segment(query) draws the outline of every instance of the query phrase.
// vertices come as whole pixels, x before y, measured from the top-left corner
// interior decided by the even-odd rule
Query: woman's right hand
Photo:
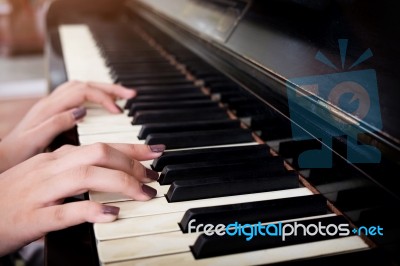
[[[154,159],[160,156],[166,146],[162,145],[100,144],[79,147],[73,146],[65,146],[51,153],[45,153],[37,155],[14,167],[0,174],[0,256],[13,251],[33,241],[42,237],[48,232],[62,229],[85,222],[109,222],[115,220],[119,212],[119,208],[90,201],[81,201],[72,203],[62,204],[64,199],[68,197],[81,194],[90,190],[109,192],[119,192],[136,200],[144,201],[153,198],[156,194],[156,190],[144,184],[158,179],[158,173],[144,167],[139,161]]]

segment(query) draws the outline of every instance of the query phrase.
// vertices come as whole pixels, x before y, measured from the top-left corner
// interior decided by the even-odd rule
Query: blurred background
[[[45,16],[50,0],[0,0],[0,138],[8,133],[10,130],[39,98],[47,94],[47,83],[45,75],[45,69],[43,51],[43,45],[45,36]]]

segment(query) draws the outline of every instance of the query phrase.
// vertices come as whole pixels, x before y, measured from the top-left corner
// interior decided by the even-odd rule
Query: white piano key
[[[151,169],[151,164],[152,164],[154,160],[148,160],[144,161],[140,161],[141,164],[147,168]]]
[[[89,198],[93,201],[99,202],[102,203],[113,203],[118,202],[129,201],[132,199],[120,193],[99,192],[97,191],[90,191],[89,194]],[[167,193],[170,187],[170,185],[161,185],[157,182],[153,182],[146,184],[157,190],[157,194],[154,198],[160,198],[164,197]],[[150,160],[146,162],[150,163]]]
[[[113,82],[109,73],[109,69],[102,58],[88,27],[85,25],[62,25],[59,27],[60,39],[62,44],[64,59],[67,75],[69,80],[92,81],[111,83]]]
[[[140,130],[136,130],[133,126],[129,124],[119,125],[119,124],[111,126],[106,126],[103,124],[98,123],[94,123],[90,125],[79,125],[77,129],[78,131],[78,135],[80,136],[89,135],[93,135],[107,133],[129,132],[131,132],[137,136]]]
[[[95,201],[101,203],[109,203],[123,201],[127,201],[132,200],[132,199],[120,193],[99,192],[97,191],[91,191],[90,190],[89,195],[90,200]],[[170,186],[171,185],[161,185],[157,182],[153,182],[145,184],[157,190],[157,193],[156,198],[164,197],[164,196],[167,192]]]
[[[183,234],[178,224],[182,219],[185,212],[177,212],[173,213],[154,215],[123,219],[119,219],[111,223],[101,223],[95,224],[94,229],[98,240],[102,241],[109,240],[132,237],[159,234],[167,232],[173,232],[178,231]],[[330,214],[308,217],[298,218],[286,220],[281,222],[299,221],[316,218],[335,216],[336,214]],[[264,226],[269,223],[263,223]]]
[[[184,148],[174,149],[170,149],[165,152],[171,151],[175,151],[192,150],[200,149],[215,148],[233,147],[246,146],[255,145],[259,145],[260,143],[253,141],[255,142],[237,143],[232,144],[216,145],[211,146],[193,147]]]
[[[97,134],[80,136],[79,138],[81,145],[88,145],[100,142],[107,143],[118,143],[139,144],[145,144],[145,140],[138,140],[134,132],[118,132],[116,133],[109,133]]]
[[[97,240],[101,241],[122,238],[140,236],[157,233],[175,232],[180,230],[178,223],[182,218],[185,212],[177,212],[175,213],[171,213],[159,215],[139,217],[126,219],[119,219],[111,223],[98,223],[94,225],[94,231],[96,235]]]
[[[226,266],[224,265],[236,266],[270,264],[287,261],[297,260],[342,253],[354,251],[364,250],[368,248],[364,241],[358,236],[350,236],[341,238],[313,242],[309,243],[293,245],[242,253],[215,257],[196,260],[193,256],[191,252],[186,252],[162,256],[158,256],[134,260],[120,261],[113,263],[105,263],[102,265],[113,266],[126,266],[139,265],[144,266],[163,265],[170,266],[168,265],[183,266],[189,265],[200,266]]]
[[[121,207],[119,217],[122,218],[126,218],[167,213],[185,211],[191,208],[222,205],[254,201],[268,200],[273,199],[294,197],[314,194],[307,188],[297,188],[295,189],[291,189],[268,192],[257,193],[223,197],[204,199],[170,203],[164,197],[156,198],[146,202],[130,201],[110,203],[110,205]]]
[[[83,105],[88,109],[104,109],[104,107],[100,104],[91,102],[87,102]],[[123,109],[126,104],[127,100],[125,99],[118,99],[115,101],[116,105],[117,105]],[[126,110],[125,111],[126,113]]]
[[[131,119],[124,114],[108,114],[110,115],[98,116],[85,116],[80,124],[84,125],[85,124],[96,123],[100,123],[104,120],[103,125],[108,125],[121,124],[119,125],[126,124],[130,124],[130,123],[132,119]]]
[[[91,117],[100,116],[113,116],[113,114],[111,113],[103,107],[102,106],[98,108],[91,108],[87,109],[87,115]],[[125,110],[123,113],[125,117],[126,116],[128,115],[128,111]]]
[[[177,231],[171,232],[143,235],[134,237],[122,238],[98,242],[98,251],[100,259],[104,262],[120,261],[121,260],[145,258],[145,257],[165,255],[182,252],[190,252],[190,246],[194,245],[195,241],[202,232],[196,233],[184,234],[178,229]],[[301,221],[317,218],[336,216],[335,214],[330,214],[326,215],[322,215],[309,217],[305,217],[297,219],[284,220],[279,222],[288,222]],[[261,223],[265,225],[278,222],[278,220],[270,223]],[[164,243],[164,245],[157,245],[157,243]],[[138,223],[136,226],[141,227]],[[151,245],[148,243],[154,243]]]
[[[141,258],[152,256],[157,256],[176,253],[179,252],[189,252],[190,250],[189,246],[193,244],[197,237],[201,233],[193,234],[183,234],[180,232],[168,232],[149,236],[141,236],[133,238],[127,238],[98,242],[97,246],[99,258],[103,262],[108,262]]]

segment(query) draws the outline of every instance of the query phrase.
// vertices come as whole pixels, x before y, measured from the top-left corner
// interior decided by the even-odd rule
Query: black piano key
[[[229,93],[234,92],[238,93],[240,90],[238,86],[237,85],[225,84],[215,84],[217,85],[210,86],[208,90],[209,92],[213,94],[216,93]]]
[[[130,80],[122,80],[120,81],[122,85],[128,87],[149,86],[154,86],[167,84],[174,85],[179,85],[183,84],[188,85],[192,85],[193,83],[194,82],[188,80],[185,78],[175,78],[167,79],[169,78],[161,79],[163,78],[158,79],[154,79],[148,78],[150,79]]]
[[[146,139],[145,143],[149,145],[160,143],[165,144],[167,149],[174,149],[192,147],[197,147],[229,144],[250,142],[254,141],[251,131],[244,129],[240,128],[238,129],[210,130],[197,132],[195,131],[171,133],[153,133],[148,135]]]
[[[181,78],[185,75],[178,71],[172,72],[154,72],[142,73],[128,72],[124,72],[120,71],[122,72],[116,72],[112,73],[113,77],[114,75],[118,81],[125,80],[139,79],[160,78],[166,78],[164,77],[171,78]]]
[[[193,100],[204,100],[211,99],[209,95],[205,95],[204,93],[199,90],[195,91],[197,92],[191,93],[183,93],[171,95],[172,94],[167,94],[145,95],[140,95],[133,98],[129,99],[125,105],[124,109],[130,109],[130,106],[134,103],[158,102],[170,101],[170,102],[174,101]]]
[[[216,76],[221,75],[220,73],[215,70],[207,68],[197,68],[197,69],[191,66],[188,66],[188,70],[197,78],[199,79],[210,76]]]
[[[136,55],[133,57],[129,57],[129,54],[126,54],[123,52],[119,53],[114,53],[112,54],[108,53],[108,57],[105,62],[110,62],[111,65],[114,62],[135,62],[133,63],[140,62],[163,62],[168,61],[160,55],[154,54],[140,55]]]
[[[206,77],[213,76],[223,76],[223,75],[214,69],[193,69],[193,71],[192,73],[199,79]]]
[[[264,108],[264,106],[260,105],[258,101],[255,99],[253,99],[246,95],[243,95],[237,98],[232,98],[229,102],[229,106],[233,108],[238,109],[247,107],[258,106],[262,108]]]
[[[191,131],[217,130],[222,129],[236,129],[241,127],[239,120],[226,119],[222,120],[195,121],[174,123],[165,123],[149,124],[143,125],[138,135],[138,139],[145,139],[149,134],[160,133],[186,132]]]
[[[158,65],[152,64],[129,64],[125,63],[120,65],[116,64],[111,67],[111,71],[112,73],[116,73],[130,71],[133,73],[137,74],[146,73],[159,73],[175,71],[176,69],[175,67],[170,65],[169,63],[163,64],[156,64]]]
[[[138,96],[151,95],[163,94],[167,93],[171,95],[172,98],[174,93],[175,94],[192,93],[201,92],[201,90],[197,87],[192,84],[180,84],[180,85],[156,86],[147,86],[135,87],[136,92],[137,90]]]
[[[164,84],[154,85],[138,86],[134,88],[139,92],[150,90],[160,90],[160,94],[169,94],[171,90],[175,89],[179,89],[183,91],[182,92],[187,89],[196,89],[200,92],[200,88],[192,83],[187,83],[189,84]]]
[[[197,108],[204,107],[214,107],[218,106],[218,102],[213,101],[209,99],[210,100],[191,100],[187,101],[159,102],[134,103],[132,103],[128,116],[134,116],[137,111],[146,110],[152,110],[175,109]]]
[[[257,235],[252,237],[251,240],[246,241],[247,236],[243,235],[239,236],[238,235],[232,236],[226,234],[222,236],[214,234],[215,235],[209,236],[203,234],[198,237],[195,243],[191,248],[192,253],[196,259],[206,258],[231,254],[253,251],[257,250],[274,248],[278,247],[312,242],[330,239],[340,238],[339,233],[332,235],[327,234],[305,235],[301,232],[296,235],[286,236],[284,242],[280,236],[263,236]],[[332,216],[328,217],[305,220],[298,222],[306,227],[311,224],[325,227],[332,224],[338,226],[341,224],[347,224],[349,231],[351,227],[343,216]],[[288,224],[294,227],[295,222],[287,222],[282,223],[282,227]]]
[[[214,95],[219,97],[220,102],[225,103],[229,103],[230,100],[241,96],[242,94],[242,93],[235,91],[227,91],[229,92],[225,92],[211,93]]]
[[[136,48],[131,47],[131,49],[127,50],[122,50],[124,51],[118,50],[112,50],[114,49],[106,50],[102,49],[101,51],[104,55],[112,57],[113,56],[118,56],[122,55],[126,57],[129,56],[138,56],[139,54],[145,56],[159,56],[159,52],[155,50],[147,48],[147,50],[145,47],[141,46],[142,47],[134,47]]]
[[[220,160],[231,160],[235,159],[240,158],[244,160],[249,158],[253,158],[266,155],[269,155],[269,146],[265,144],[259,144],[255,145],[249,145],[233,147],[212,148],[198,149],[187,150],[179,151],[167,151],[161,156],[153,160],[151,167],[156,171],[160,172],[166,165],[180,164],[200,162],[204,162]]]
[[[105,59],[105,62],[107,66],[113,66],[114,64],[129,63],[161,63],[168,62],[166,59],[160,56],[150,57],[128,57],[124,56],[126,57],[119,57],[111,58],[109,57]]]
[[[228,83],[226,84],[232,83],[229,79],[222,75],[214,75],[210,76],[205,76],[200,79],[204,82],[206,86],[210,86],[215,83]]]
[[[279,145],[279,152],[283,157],[288,158],[296,158],[303,152],[312,149],[321,149],[321,145],[322,145],[318,140],[314,139],[309,139],[307,140],[297,140],[280,142]]]
[[[138,111],[135,115],[132,122],[135,125],[153,123],[177,122],[190,121],[213,120],[227,119],[229,117],[227,113],[224,109],[217,107],[213,107],[209,108],[204,108],[182,109],[162,110],[142,111]]]
[[[158,182],[162,185],[170,184],[175,181],[180,180],[215,177],[225,178],[240,178],[244,176],[251,178],[256,178],[274,175],[280,173],[284,173],[286,172],[283,161],[281,157],[272,157],[267,154],[259,156],[256,160],[255,158],[243,159],[237,158],[233,160],[218,160],[210,162],[201,162],[172,165],[168,165],[164,167],[159,177]]]
[[[147,78],[155,76],[163,76],[163,75],[167,76],[180,74],[182,76],[183,72],[175,67],[171,65],[165,64],[167,65],[160,65],[154,69],[151,68],[151,64],[143,64],[137,65],[133,64],[131,65],[126,65],[125,68],[121,67],[114,67],[110,69],[111,73],[117,75],[121,74],[122,75],[136,76],[137,77]],[[135,67],[139,69],[140,71],[136,71]]]
[[[166,195],[167,202],[175,202],[193,200],[208,198],[220,197],[238,195],[271,191],[298,188],[299,186],[298,175],[294,172],[289,172],[291,173],[280,174],[259,178],[248,178],[244,175],[240,178],[223,178],[217,177],[211,178],[191,179],[174,181],[170,187]]]
[[[213,224],[211,225],[223,224],[227,225],[235,221],[244,224],[254,224],[260,222],[264,223],[268,222],[320,215],[327,214],[327,200],[321,195],[318,194],[314,195],[286,198],[253,202],[225,205],[188,209],[179,224],[181,230],[186,234],[189,230],[189,225],[194,226],[201,224]]]
[[[245,159],[253,158],[265,155],[269,155],[269,147],[265,144],[261,144],[257,145],[253,145],[233,147],[214,148],[198,149],[178,151],[174,151],[166,152],[161,156],[153,160],[151,167],[156,171],[160,172],[167,165],[181,164],[190,163],[211,161],[222,160]],[[232,121],[238,121],[236,120],[229,120]]]

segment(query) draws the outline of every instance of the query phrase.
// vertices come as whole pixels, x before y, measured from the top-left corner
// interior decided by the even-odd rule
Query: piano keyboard
[[[253,241],[238,242],[232,238],[208,238],[202,233],[183,233],[192,212],[198,214],[198,218],[213,224],[224,222],[230,217],[230,222],[253,223],[261,221],[265,224],[279,221],[289,223],[297,221],[326,223],[340,221],[342,217],[328,211],[326,200],[300,184],[297,175],[284,169],[283,159],[271,155],[268,148],[228,112],[216,99],[223,100],[230,99],[229,104],[244,100],[236,91],[237,87],[189,52],[173,45],[162,47],[144,33],[136,29],[125,29],[122,35],[115,25],[110,29],[106,24],[94,28],[94,33],[85,25],[64,25],[59,28],[68,80],[115,82],[138,89],[138,96],[133,100],[116,102],[126,110],[121,114],[110,114],[99,106],[88,104],[87,117],[77,126],[81,146],[101,142],[166,144],[167,150],[159,160],[142,162],[147,167],[152,167],[160,172],[160,181],[149,184],[159,192],[155,198],[147,202],[133,201],[121,194],[90,191],[89,195],[91,200],[120,207],[120,216],[115,222],[104,224],[93,224],[100,264],[108,265],[244,265],[267,264],[339,254],[368,249],[368,245],[358,236],[316,238],[299,236],[292,241],[273,241],[267,237]],[[238,114],[247,110],[235,110]]]

